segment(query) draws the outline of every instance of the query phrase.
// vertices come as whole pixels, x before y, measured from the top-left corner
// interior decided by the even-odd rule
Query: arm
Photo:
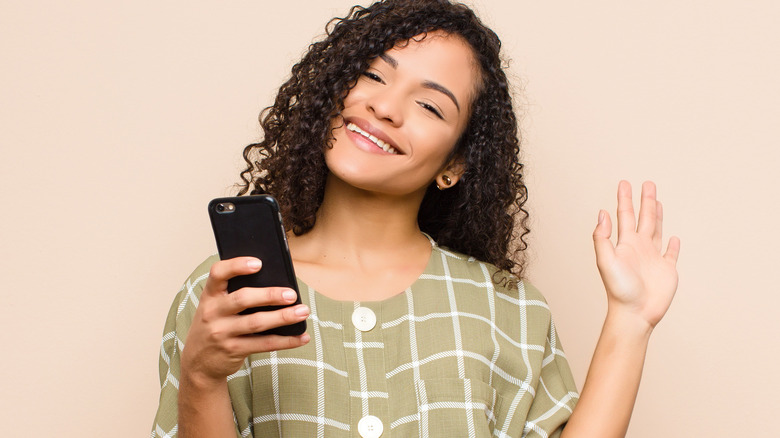
[[[655,185],[649,181],[643,185],[639,219],[637,224],[632,204],[630,184],[622,180],[618,189],[618,244],[613,246],[610,240],[612,225],[609,215],[602,210],[599,215],[599,222],[593,234],[597,263],[608,296],[608,311],[580,399],[561,437],[625,437],[638,389],[649,339],[653,329],[668,309],[677,287],[676,263],[680,246],[679,238],[671,237],[666,250],[662,253],[662,227],[663,215],[661,203],[657,201]]]
[[[190,327],[181,356],[181,372],[178,396],[178,432],[180,437],[235,437],[236,432],[226,378],[240,369],[246,357],[252,353],[278,350],[298,347],[308,342],[309,336],[305,333],[299,336],[255,335],[250,334],[300,321],[308,316],[308,308],[304,305],[245,315],[238,315],[242,310],[257,306],[288,304],[295,301],[295,293],[283,288],[244,288],[228,294],[227,283],[230,278],[257,272],[260,268],[259,260],[247,256],[216,262],[212,267]]]

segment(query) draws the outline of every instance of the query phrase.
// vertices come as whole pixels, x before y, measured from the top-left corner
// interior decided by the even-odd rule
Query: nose
[[[393,86],[389,85],[377,91],[366,100],[367,109],[379,120],[383,120],[395,126],[400,126],[403,122],[403,96]]]

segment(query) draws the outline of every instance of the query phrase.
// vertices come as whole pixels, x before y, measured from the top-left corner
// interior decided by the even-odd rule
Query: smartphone
[[[228,293],[244,287],[263,287],[278,286],[293,289],[297,295],[296,302],[288,306],[300,304],[301,300],[278,204],[272,196],[264,195],[252,195],[249,196],[218,198],[211,201],[208,206],[208,210],[219,254],[221,260],[242,256],[251,256],[262,260],[262,268],[258,273],[234,277],[228,281]],[[306,322],[302,321],[291,325],[275,328],[259,333],[295,336],[304,333],[306,329]],[[265,306],[245,309],[241,314],[275,310],[287,306]]]

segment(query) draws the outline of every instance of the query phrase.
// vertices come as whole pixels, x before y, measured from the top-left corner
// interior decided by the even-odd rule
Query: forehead
[[[426,34],[422,34],[400,43],[385,53],[397,62],[397,68],[401,69],[423,81],[433,81],[451,90],[461,102],[470,102],[476,89],[479,78],[479,69],[472,48],[462,37],[446,33],[442,31],[434,31]]]

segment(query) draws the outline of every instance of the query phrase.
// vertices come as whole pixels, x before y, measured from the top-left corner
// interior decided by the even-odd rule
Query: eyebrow
[[[440,84],[432,81],[425,81],[421,84],[423,88],[434,90],[442,93],[451,99],[455,105],[459,112],[460,108],[458,101],[452,92],[448,89]],[[396,69],[398,65],[398,61],[389,55],[385,53],[380,55],[380,58],[388,64],[394,69]]]

